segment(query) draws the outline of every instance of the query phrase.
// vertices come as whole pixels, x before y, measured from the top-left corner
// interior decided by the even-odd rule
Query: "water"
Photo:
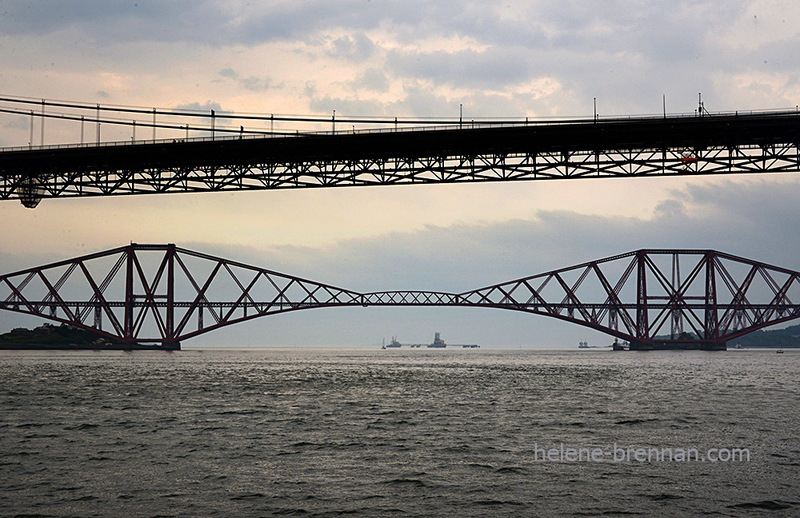
[[[800,514],[800,383],[800,350],[778,355],[771,351],[613,353],[605,351],[390,350],[300,350],[145,352],[0,352],[0,516],[53,516],[576,516],[640,515],[793,516]],[[695,448],[704,455],[708,449],[749,449],[750,462],[612,462],[549,462],[535,456],[563,444],[565,448]]]

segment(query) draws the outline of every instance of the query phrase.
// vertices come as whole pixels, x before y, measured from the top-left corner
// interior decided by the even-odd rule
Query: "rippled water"
[[[643,515],[787,516],[800,514],[800,350],[778,355],[771,351],[613,353],[606,351],[389,350],[296,350],[145,352],[0,352],[0,512],[5,516],[271,516],[560,516]],[[559,448],[561,443],[567,448],[697,448],[748,448],[750,462],[549,462],[536,459],[536,448]]]

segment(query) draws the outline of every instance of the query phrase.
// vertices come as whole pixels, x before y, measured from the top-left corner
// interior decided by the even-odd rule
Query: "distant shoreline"
[[[65,324],[57,325],[47,323],[34,329],[18,328],[0,335],[0,350],[65,350],[69,351],[88,350],[109,350],[122,351],[145,350],[180,350],[182,345],[176,342],[171,344],[147,344],[113,341],[94,332]],[[778,330],[758,331],[727,342],[727,350],[746,349],[800,349],[800,324]],[[590,346],[579,349],[584,350],[592,349],[599,350],[608,349],[610,346]],[[447,344],[453,349],[462,349],[462,346]]]
[[[82,350],[113,350],[117,351],[144,350],[171,350],[158,345],[130,344],[109,343],[91,344],[34,344],[0,344],[0,350],[28,350],[32,351],[59,350],[79,351]]]
[[[17,328],[7,333],[0,334],[0,350],[112,350],[121,351],[144,350],[179,350],[180,346],[177,342],[168,346],[161,344],[151,344],[129,343],[110,340],[91,331],[64,324],[58,326],[50,324],[45,324],[34,329]]]

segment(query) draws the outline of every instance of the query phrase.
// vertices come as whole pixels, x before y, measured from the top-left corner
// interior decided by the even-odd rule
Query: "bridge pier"
[[[145,342],[116,342],[101,348],[105,348],[115,350],[150,350],[173,351],[181,351],[181,346],[180,341],[174,340],[170,341],[165,339],[165,341]]]
[[[175,340],[171,340],[171,341],[166,340],[162,342],[162,346],[161,346],[164,350],[168,350],[177,351],[181,350],[181,346],[180,341]]]
[[[724,351],[728,349],[725,341],[715,342],[656,342],[630,341],[629,350],[634,351],[669,350],[694,350],[717,351]]]

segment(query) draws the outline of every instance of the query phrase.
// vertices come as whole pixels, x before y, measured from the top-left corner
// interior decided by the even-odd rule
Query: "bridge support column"
[[[180,341],[174,340],[166,340],[162,342],[162,348],[165,350],[181,350],[181,346]]]
[[[126,249],[125,284],[125,298],[123,328],[123,338],[129,340],[133,339],[134,332],[133,328],[134,314],[134,284],[133,280],[134,266],[134,258],[135,248],[133,242]]]
[[[176,251],[176,245],[171,243],[167,245],[166,255],[167,267],[167,286],[166,329],[166,338],[164,343],[174,341],[175,334],[174,311],[174,292],[175,280],[174,267]],[[180,348],[178,344],[178,349]]]

